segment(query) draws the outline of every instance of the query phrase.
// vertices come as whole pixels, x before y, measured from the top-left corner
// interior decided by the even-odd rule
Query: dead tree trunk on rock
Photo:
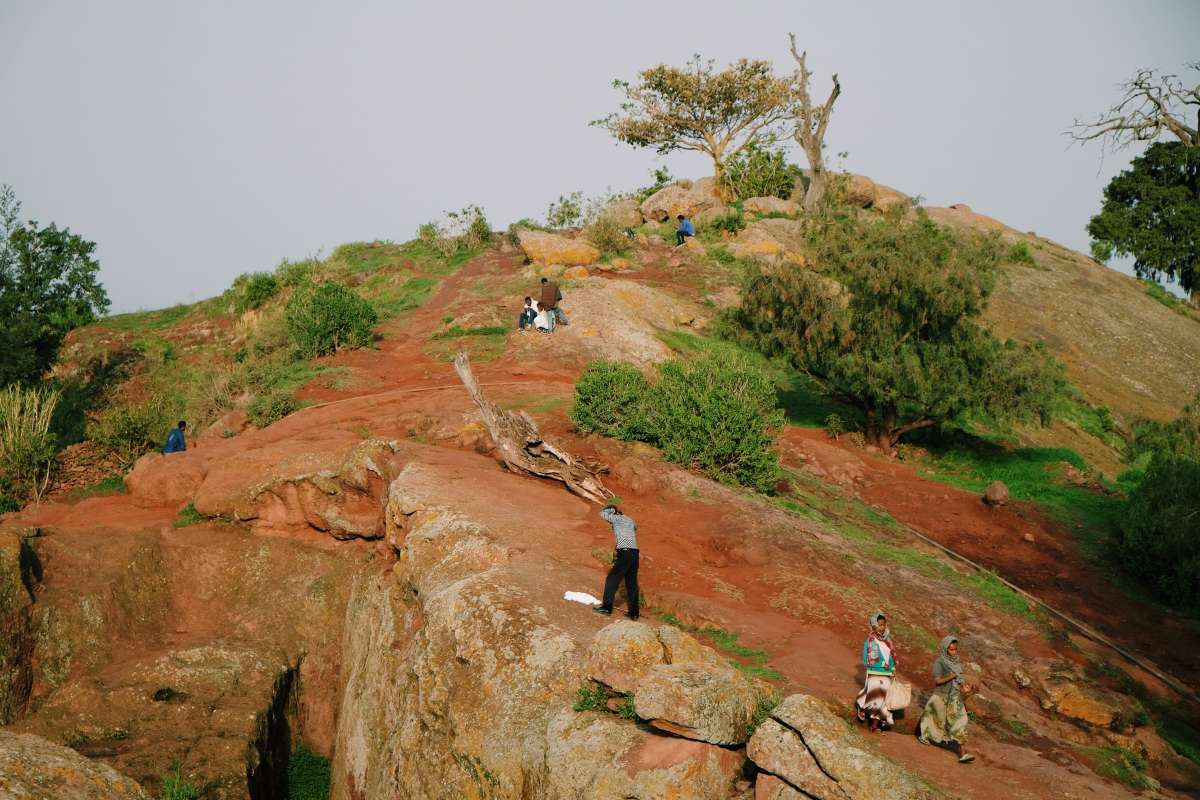
[[[455,370],[480,412],[505,466],[514,473],[549,478],[563,482],[571,492],[592,502],[604,503],[614,495],[604,487],[597,474],[606,469],[600,464],[576,458],[543,438],[533,420],[523,411],[512,413],[503,410],[486,398],[471,369],[467,354],[460,351],[454,359]]]
[[[809,165],[810,182],[806,191],[801,178],[797,178],[791,199],[798,202],[802,199],[806,213],[815,211],[827,189],[827,174],[824,157],[824,139],[834,103],[842,91],[836,72],[832,77],[833,85],[828,99],[822,104],[814,106],[811,97],[809,87],[811,75],[806,63],[806,52],[797,52],[794,34],[789,33],[791,53],[798,66],[795,84],[796,98],[793,136],[804,152]]]

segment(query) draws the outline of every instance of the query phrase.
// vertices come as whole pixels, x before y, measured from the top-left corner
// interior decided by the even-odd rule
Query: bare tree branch
[[[804,152],[809,165],[810,179],[808,188],[803,197],[805,209],[810,212],[815,209],[826,191],[826,170],[823,151],[824,139],[834,104],[842,92],[837,73],[833,74],[830,94],[825,102],[813,107],[809,88],[811,75],[806,62],[806,51],[798,52],[794,33],[789,33],[790,51],[798,66],[795,81],[796,102],[791,110],[794,116],[793,136]],[[793,199],[799,200],[803,185],[798,179],[796,189],[793,193]]]
[[[1119,85],[1123,92],[1122,98],[1113,106],[1090,122],[1077,120],[1067,133],[1076,143],[1101,140],[1104,146],[1119,150],[1136,142],[1153,141],[1166,132],[1173,135],[1188,147],[1200,147],[1200,84],[1188,89],[1179,76],[1172,74],[1158,75],[1154,69],[1138,69],[1134,77]],[[1189,69],[1200,72],[1200,63],[1187,64]]]

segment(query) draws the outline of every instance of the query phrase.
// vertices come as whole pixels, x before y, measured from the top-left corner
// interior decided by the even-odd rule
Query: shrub
[[[328,800],[330,788],[331,772],[329,760],[317,754],[303,744],[291,754],[288,763],[288,800]]]
[[[578,712],[597,710],[605,710],[607,697],[605,690],[597,685],[586,684],[579,687],[573,709]]]
[[[469,250],[478,248],[488,243],[491,238],[492,232],[481,207],[471,204],[458,211],[448,212],[447,217],[449,221],[448,229],[451,236],[455,237],[456,250]]]
[[[734,207],[730,212],[707,222],[703,223],[702,227],[705,231],[726,232],[732,235],[736,234],[746,227],[746,223],[744,215],[740,208]]]
[[[1023,241],[1019,241],[1013,243],[1009,248],[1007,254],[1007,260],[1012,263],[1024,264],[1030,266],[1035,266],[1036,264],[1030,248],[1027,242]]]
[[[846,426],[841,416],[835,413],[831,413],[826,417],[824,425],[825,430],[828,436],[836,441],[843,434],[847,432]]]
[[[256,395],[247,407],[247,415],[250,422],[260,429],[269,426],[299,409],[301,405],[295,398],[291,390],[284,388],[272,388]]]
[[[280,285],[286,287],[298,286],[309,281],[321,264],[320,259],[314,256],[294,263],[284,258],[275,269],[275,277]]]
[[[602,214],[584,230],[583,236],[605,255],[617,255],[628,249],[630,243],[624,232],[623,228],[613,216],[606,214]]]
[[[570,414],[571,420],[578,430],[626,440],[646,440],[651,438],[646,423],[644,403],[650,385],[643,374],[633,365],[614,361],[598,360],[590,363],[576,383],[576,399]]]
[[[159,399],[153,398],[141,405],[123,405],[111,407],[102,412],[89,422],[86,428],[86,437],[107,453],[116,457],[122,469],[129,467],[141,456],[160,447],[170,429],[176,422]]]
[[[60,394],[57,390],[29,388],[13,385],[0,392],[0,492],[17,501],[29,496],[39,499],[48,481],[49,468],[56,451],[56,440],[51,425]]]
[[[798,166],[788,163],[784,150],[753,143],[726,162],[726,180],[736,197],[741,198],[773,196],[786,200],[790,197],[796,182],[802,173]]]
[[[263,272],[249,275],[242,286],[236,305],[239,312],[258,308],[277,293],[279,286],[278,282],[274,274]]]
[[[306,357],[325,355],[344,347],[364,347],[373,341],[373,327],[378,323],[378,315],[368,302],[343,285],[327,280],[318,287],[303,287],[288,300],[286,311],[286,321],[290,341],[297,352]]]
[[[659,379],[647,395],[646,414],[649,426],[668,460],[695,468],[722,482],[737,483],[762,491],[773,491],[779,472],[774,445],[776,436],[784,421],[783,412],[778,409],[775,387],[769,378],[744,355],[732,349],[721,348],[688,360],[672,360],[659,365]]]
[[[1200,462],[1190,458],[1166,454],[1154,457],[1137,487],[1132,491],[1115,540],[1115,548],[1120,561],[1130,573],[1146,582],[1169,605],[1180,608],[1200,607]]]
[[[566,196],[560,196],[556,202],[551,203],[547,211],[546,220],[549,227],[553,229],[558,229],[578,226],[583,217],[583,194],[579,190]]]

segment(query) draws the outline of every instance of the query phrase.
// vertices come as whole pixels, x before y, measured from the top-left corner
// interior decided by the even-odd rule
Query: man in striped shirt
[[[629,517],[623,514],[613,505],[609,504],[600,512],[600,516],[612,526],[615,542],[615,554],[613,564],[606,579],[602,604],[593,608],[597,613],[611,615],[616,592],[620,584],[624,579],[627,594],[628,608],[627,617],[636,620],[639,616],[639,599],[637,579],[639,556],[636,538],[637,524]]]

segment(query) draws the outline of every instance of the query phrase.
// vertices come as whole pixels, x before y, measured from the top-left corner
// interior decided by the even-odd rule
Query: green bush
[[[236,307],[239,312],[258,308],[277,293],[279,286],[275,274],[263,272],[248,276],[241,288]]]
[[[569,416],[578,430],[626,440],[646,440],[651,438],[646,421],[644,404],[650,385],[644,375],[633,365],[616,361],[598,360],[590,363],[576,383],[576,399]]]
[[[1126,512],[1122,515],[1115,543],[1119,562],[1132,574],[1147,583],[1169,605],[1179,608],[1194,608],[1200,606],[1200,462],[1181,456],[1155,455],[1136,489],[1131,492]]]
[[[578,712],[597,710],[606,710],[607,694],[602,687],[592,684],[586,684],[579,687],[573,709]]]
[[[775,439],[784,422],[783,412],[778,408],[775,386],[763,372],[745,356],[730,348],[725,352],[706,353],[690,360],[671,360],[660,365],[658,380],[649,393],[646,405],[649,426],[668,460],[697,469],[722,482],[737,483],[762,491],[772,491],[779,476]]]
[[[550,204],[546,214],[547,225],[553,229],[569,228],[578,226],[583,216],[583,195],[581,191],[577,191],[565,196],[560,196],[557,201]]]
[[[314,256],[296,263],[284,258],[275,269],[275,277],[280,285],[286,287],[297,286],[310,280],[311,277],[321,265],[320,260]]]
[[[1017,263],[1032,266],[1036,265],[1032,252],[1027,242],[1023,241],[1019,241],[1013,243],[1009,248],[1007,254],[1007,260],[1012,263]]]
[[[264,428],[280,420],[299,409],[301,405],[295,398],[291,390],[284,388],[273,388],[256,395],[247,406],[247,415],[250,422],[258,428]]]
[[[726,232],[734,236],[746,227],[745,217],[741,209],[735,206],[726,214],[701,224],[702,232],[713,231],[719,233]]]
[[[629,248],[630,240],[625,236],[623,228],[612,215],[601,214],[597,219],[585,228],[583,234],[585,238],[605,255],[619,255]]]
[[[177,422],[159,399],[153,398],[145,403],[138,405],[123,405],[111,407],[102,412],[89,422],[86,428],[86,437],[103,451],[116,457],[122,469],[129,467],[142,455],[160,448],[170,430]]]
[[[295,350],[302,356],[311,357],[330,354],[341,348],[365,347],[373,341],[373,327],[378,323],[378,315],[369,303],[343,285],[329,281],[315,287],[302,287],[289,299],[286,309],[286,321],[289,338]]]
[[[330,791],[331,771],[329,760],[315,753],[302,744],[298,749],[291,754],[288,764],[288,789],[287,800],[327,800]]]
[[[727,161],[725,174],[727,182],[737,198],[774,196],[787,200],[793,191],[796,181],[802,174],[798,166],[788,163],[784,150],[752,144]]]

